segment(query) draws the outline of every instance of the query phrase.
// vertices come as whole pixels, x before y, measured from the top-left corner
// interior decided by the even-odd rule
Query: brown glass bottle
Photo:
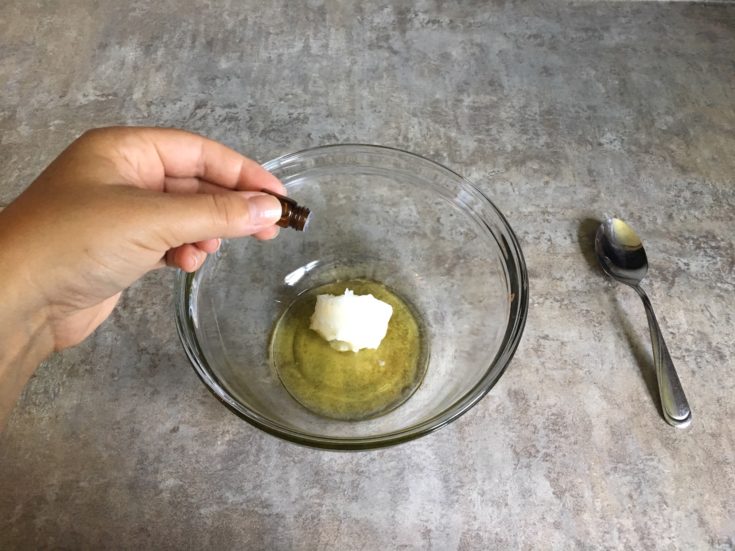
[[[266,189],[262,189],[261,191],[275,197],[280,201],[282,208],[282,215],[276,225],[285,228],[292,228],[298,231],[304,231],[308,225],[311,212],[309,208],[300,205],[294,200],[288,197],[276,193]]]

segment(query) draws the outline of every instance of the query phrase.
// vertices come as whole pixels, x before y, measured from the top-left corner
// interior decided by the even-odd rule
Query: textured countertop
[[[305,147],[338,142],[367,142],[401,147],[441,161],[474,181],[504,212],[519,236],[529,269],[531,294],[528,326],[510,369],[488,396],[459,421],[419,441],[370,453],[335,453],[302,448],[259,432],[224,409],[197,379],[178,344],[172,314],[172,272],[154,273],[130,289],[111,318],[86,343],[47,360],[29,384],[0,440],[0,548],[425,549],[733,549],[735,545],[735,245],[735,5],[598,2],[249,2],[140,1],[122,2],[6,0],[0,14],[0,203],[11,201],[63,147],[87,127],[113,124],[172,125],[207,134],[261,161]],[[632,291],[604,281],[591,256],[593,220],[614,212],[630,222],[644,238],[651,265],[647,285],[695,415],[689,430],[673,430],[660,417],[644,310]]]

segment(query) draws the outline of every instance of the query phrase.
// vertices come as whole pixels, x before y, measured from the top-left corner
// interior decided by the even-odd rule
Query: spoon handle
[[[638,286],[633,287],[641,298],[645,307],[653,346],[653,355],[662,407],[665,419],[669,424],[682,428],[688,426],[691,421],[691,411],[665,342],[650,301],[644,290]]]

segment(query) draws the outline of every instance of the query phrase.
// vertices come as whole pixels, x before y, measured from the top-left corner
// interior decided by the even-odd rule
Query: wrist
[[[40,302],[29,297],[28,289],[22,285],[18,285],[16,280],[6,271],[1,269],[2,263],[0,260],[0,272],[2,276],[2,285],[0,289],[0,345],[0,366],[17,356],[22,350],[29,354],[42,355],[41,360],[52,353],[54,349],[54,339],[48,320],[46,309],[40,306]]]
[[[0,432],[6,420],[23,388],[41,362],[53,352],[53,337],[43,312],[28,312],[12,303],[17,301],[3,290],[0,294],[0,339],[0,407]]]
[[[19,258],[11,244],[12,237],[3,226],[0,214],[0,273],[3,277],[0,281],[0,430],[23,387],[40,363],[53,352],[54,341],[43,299],[25,274],[22,258]]]

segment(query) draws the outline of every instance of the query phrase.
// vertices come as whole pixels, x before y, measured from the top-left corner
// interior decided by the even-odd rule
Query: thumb
[[[228,191],[223,193],[207,194],[167,194],[167,216],[162,217],[166,222],[165,234],[170,238],[172,247],[214,238],[227,238],[247,236],[274,225],[281,218],[282,208],[279,199],[265,193]]]

